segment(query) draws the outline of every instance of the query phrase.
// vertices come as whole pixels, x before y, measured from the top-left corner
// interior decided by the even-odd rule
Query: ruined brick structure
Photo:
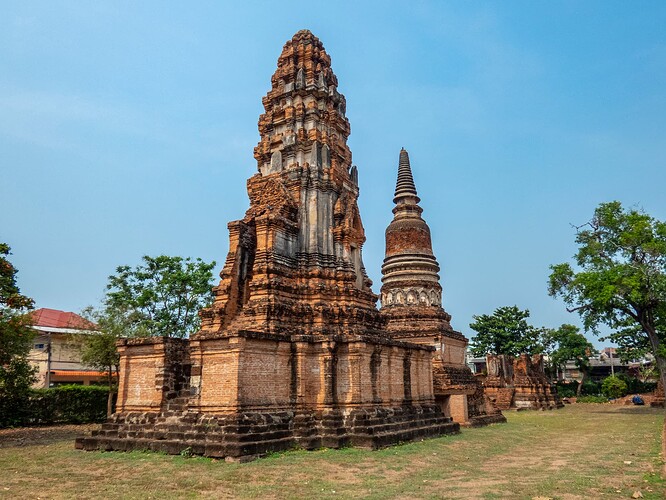
[[[664,392],[664,387],[660,377],[658,380],[657,386],[654,392],[654,397],[649,406],[655,407],[659,407],[663,408],[666,407],[666,400]]]
[[[433,253],[429,227],[423,218],[407,151],[402,149],[399,156],[398,175],[394,198],[393,219],[386,230],[386,252],[382,268],[381,315],[386,321],[386,330],[392,338],[434,347],[433,366],[433,381],[436,401],[444,413],[463,425],[482,425],[506,420],[484,395],[482,387],[465,363],[467,340],[461,333],[454,330],[450,323],[451,317],[442,306],[442,288],[439,281],[439,265]]]
[[[544,369],[543,355],[539,354],[531,356],[527,354],[522,354],[516,358],[506,355],[489,355],[485,356],[487,361],[487,374],[483,383],[485,391],[498,408],[505,411],[511,408],[520,409],[555,409],[563,406],[557,394],[556,388],[552,385],[545,374]]]
[[[432,345],[417,345],[397,340],[387,334],[364,268],[361,251],[365,236],[357,205],[359,177],[346,141],[350,131],[344,96],[337,92],[337,80],[324,47],[309,31],[300,31],[283,47],[259,121],[260,141],[254,151],[259,171],[246,183],[251,205],[242,220],[229,223],[230,247],[212,307],[201,311],[202,329],[188,340],[168,339],[139,339],[123,341],[117,412],[94,436],[77,440],[77,446],[86,449],[152,449],[176,454],[187,448],[191,453],[242,460],[295,446],[310,448],[353,445],[372,448],[457,431],[459,426],[443,414],[433,398]]]

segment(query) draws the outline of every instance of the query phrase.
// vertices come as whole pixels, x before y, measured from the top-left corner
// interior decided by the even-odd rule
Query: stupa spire
[[[400,152],[398,174],[396,185],[394,203],[398,203],[400,201],[413,201],[418,204],[421,200],[418,198],[415,184],[413,179],[408,152],[403,147]],[[405,200],[406,197],[409,200]]]
[[[417,204],[421,201],[417,195],[407,151],[403,148],[400,152],[398,172],[393,211],[394,217],[386,230],[386,251],[382,271],[381,303],[383,316],[388,319],[387,328],[389,333],[409,337],[445,333],[449,335],[461,335],[453,331],[449,322],[451,316],[442,309],[442,288],[439,282],[439,265],[433,253],[430,228],[422,216],[422,208]],[[414,321],[419,318],[425,322]]]

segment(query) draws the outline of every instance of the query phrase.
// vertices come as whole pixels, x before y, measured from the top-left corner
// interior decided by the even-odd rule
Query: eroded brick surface
[[[503,410],[512,408],[521,409],[555,409],[563,406],[557,394],[556,388],[552,385],[544,373],[543,356],[539,354],[532,356],[523,354],[516,358],[505,355],[489,355],[485,356],[487,361],[487,375],[483,383],[486,393],[496,405],[499,408]]]

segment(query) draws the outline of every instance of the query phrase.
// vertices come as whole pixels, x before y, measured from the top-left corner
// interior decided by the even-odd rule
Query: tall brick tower
[[[230,248],[212,308],[202,312],[203,323],[201,335],[250,329],[277,334],[342,334],[376,332],[380,329],[377,299],[363,265],[361,251],[365,236],[358,209],[358,177],[347,142],[351,126],[345,115],[346,100],[337,90],[337,79],[331,68],[331,61],[320,40],[307,30],[301,30],[285,44],[271,80],[272,88],[263,99],[264,112],[259,119],[260,140],[254,151],[259,172],[248,180],[250,207],[243,220],[230,223]]]
[[[399,157],[398,174],[394,198],[393,219],[386,230],[386,252],[382,268],[381,315],[386,321],[386,330],[392,338],[432,346],[436,349],[433,359],[433,378],[435,398],[444,413],[463,425],[476,425],[505,420],[503,416],[487,402],[482,389],[465,363],[467,340],[461,333],[453,330],[450,323],[451,317],[442,306],[442,288],[439,282],[439,265],[433,253],[430,230],[422,215],[422,209],[413,178],[408,152],[402,148]]]

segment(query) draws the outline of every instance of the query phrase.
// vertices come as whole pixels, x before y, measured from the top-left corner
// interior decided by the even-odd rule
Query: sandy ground
[[[86,425],[65,425],[42,427],[30,427],[18,428],[0,429],[0,448],[5,448],[27,446],[38,444],[46,444],[69,439],[73,441],[76,437],[84,434],[88,434],[95,429],[99,429],[100,424],[88,424]]]

